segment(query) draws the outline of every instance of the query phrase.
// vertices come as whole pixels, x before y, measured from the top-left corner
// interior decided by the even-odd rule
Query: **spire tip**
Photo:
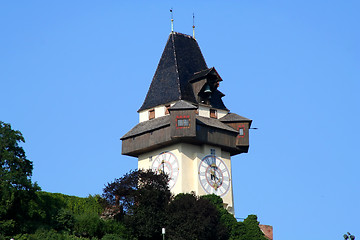
[[[195,16],[193,12],[193,27],[192,25],[193,31],[193,37],[195,40]]]
[[[171,17],[171,30],[172,34],[174,32],[174,28],[173,21],[174,23],[173,14],[173,8],[170,9]]]

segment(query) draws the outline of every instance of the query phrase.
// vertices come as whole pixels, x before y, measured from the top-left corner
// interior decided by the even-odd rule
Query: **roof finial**
[[[193,37],[195,40],[195,17],[193,12],[193,27],[192,25],[193,31]]]
[[[174,23],[173,16],[173,9],[172,8],[170,9],[171,15],[171,30],[172,34],[174,32],[174,28],[173,21]]]

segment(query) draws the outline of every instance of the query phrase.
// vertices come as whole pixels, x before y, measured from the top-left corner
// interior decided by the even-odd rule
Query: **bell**
[[[211,90],[209,85],[208,84],[205,86],[204,93],[211,93]]]

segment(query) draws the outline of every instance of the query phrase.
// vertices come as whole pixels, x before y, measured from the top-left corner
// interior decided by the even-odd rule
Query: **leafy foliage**
[[[65,232],[58,232],[53,229],[45,229],[39,228],[35,233],[31,234],[25,233],[27,234],[19,234],[14,237],[14,239],[19,240],[88,240],[87,238],[79,237],[70,234]]]
[[[54,220],[55,224],[54,223],[54,228],[59,231],[63,231],[70,232],[73,230],[75,223],[75,218],[73,214],[70,210],[66,209],[60,209]]]
[[[209,195],[198,197],[191,194],[179,194],[172,199],[167,184],[167,178],[163,175],[158,175],[149,170],[146,171],[138,170],[129,173],[111,183],[105,187],[103,196],[108,202],[110,206],[107,208],[112,210],[117,209],[120,217],[113,217],[119,222],[123,222],[135,239],[161,239],[161,227],[166,227],[166,237],[169,239],[177,239],[181,240],[194,239],[224,239],[257,240],[266,240],[260,229],[255,215],[251,215],[243,222],[238,222],[233,215],[224,208],[222,199],[218,196],[214,195]]]
[[[131,214],[134,209],[135,203],[140,201],[142,197],[144,197],[141,193],[147,194],[145,192],[154,190],[159,191],[166,193],[168,198],[170,197],[170,192],[167,185],[168,179],[167,175],[161,174],[156,174],[149,170],[145,171],[141,170],[137,170],[135,171],[131,171],[120,178],[114,180],[114,182],[109,183],[105,186],[103,196],[107,201],[109,205],[117,206],[121,208],[121,212],[125,214]]]
[[[125,227],[123,222],[121,222],[113,220],[105,220],[104,223],[104,230],[105,234],[103,238],[105,237],[110,238],[111,236],[117,236],[117,238],[125,239],[129,239],[130,237],[129,231]],[[110,236],[106,236],[108,235],[112,235]]]
[[[259,227],[259,223],[257,220],[257,216],[255,215],[249,215],[244,221],[243,223],[245,227],[246,231],[244,235],[241,236],[241,240],[267,240],[263,233]]]
[[[83,198],[56,193],[40,192],[36,193],[37,198],[31,202],[31,210],[33,214],[32,222],[36,231],[26,231],[27,233],[21,233],[15,236],[15,239],[30,240],[57,239],[61,240],[98,239],[102,239],[103,236],[108,235],[112,236],[116,239],[128,239],[128,232],[123,223],[111,220],[104,220],[99,217],[99,215],[103,210],[103,203],[101,198],[97,195]]]
[[[33,230],[25,232],[31,232],[40,227],[52,228],[58,231],[64,231],[71,232],[73,229],[75,224],[76,216],[87,213],[99,215],[103,210],[100,196],[90,196],[86,198],[83,198],[56,193],[41,192],[36,192],[36,197],[29,202],[29,208],[28,213],[30,217],[29,220]]]
[[[0,121],[0,191],[0,231],[5,234],[12,234],[19,230],[24,231],[29,230],[29,220],[32,216],[29,216],[29,204],[35,197],[35,192],[40,189],[37,185],[32,183],[31,179],[33,167],[32,162],[26,158],[25,151],[20,145],[20,143],[24,143],[25,140],[20,131],[12,130],[11,125]]]
[[[12,236],[16,235],[15,239],[82,239],[71,235],[75,229],[80,235],[85,236],[101,238],[105,233],[116,233],[120,236],[124,235],[118,229],[124,230],[123,224],[107,224],[98,216],[103,212],[104,206],[103,200],[99,195],[82,198],[55,193],[39,192],[40,188],[35,184],[31,182],[33,166],[31,161],[26,158],[25,152],[20,144],[26,142],[20,131],[13,130],[10,125],[0,121],[0,231],[0,239],[8,239]],[[115,225],[120,228],[115,229]]]
[[[72,214],[77,215],[85,213],[92,213],[101,214],[103,210],[103,199],[98,195],[92,196],[90,195],[86,198],[84,198],[57,193],[52,193],[46,192],[40,191],[42,192],[37,192],[37,199],[36,203],[38,209],[43,209],[48,217],[52,217],[58,213],[59,209],[63,208],[69,210]]]
[[[123,238],[115,234],[107,234],[100,240],[122,240],[126,238]]]
[[[15,130],[11,129],[11,125],[0,121],[0,160],[1,168],[0,172],[1,182],[1,187],[10,187],[16,190],[32,190],[37,188],[31,181],[32,172],[33,168],[32,162],[26,158],[25,152],[21,146],[18,144],[22,142],[25,143],[25,140],[20,131]]]
[[[74,229],[75,234],[79,236],[91,238],[94,237],[101,238],[104,234],[104,220],[100,219],[98,215],[96,214],[91,214],[87,213],[85,214],[79,215],[76,220],[76,221]]]
[[[210,195],[206,195],[201,197],[207,199],[212,202],[217,209],[220,215],[221,223],[225,226],[226,226],[227,230],[229,233],[229,239],[241,239],[241,238],[246,232],[246,228],[242,222],[238,222],[232,214],[231,214],[224,208],[223,201],[220,197],[214,194]]]
[[[161,174],[157,174],[149,170],[138,170],[136,171],[132,171],[121,178],[117,179],[113,182],[108,184],[104,189],[103,197],[108,201],[110,205],[116,205],[120,210],[120,214],[121,216],[116,219],[124,219],[125,226],[129,229],[134,237],[138,239],[157,239],[161,237],[161,229],[163,226],[166,218],[166,214],[165,210],[171,198],[171,194],[168,185],[168,176]]]
[[[167,212],[167,222],[166,226],[167,232],[167,236],[171,239],[185,239],[183,240],[192,239],[228,239],[228,232],[225,226],[220,222],[220,215],[216,207],[206,198],[199,198],[192,194],[178,194],[173,201],[169,204]]]

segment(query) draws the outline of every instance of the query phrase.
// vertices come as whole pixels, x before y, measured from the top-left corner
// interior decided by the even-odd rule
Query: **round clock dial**
[[[170,152],[165,151],[159,154],[153,161],[152,166],[152,170],[157,173],[165,173],[169,176],[169,180],[168,185],[169,183],[169,188],[172,189],[176,182],[179,172],[179,166],[178,161],[175,155]]]
[[[210,194],[215,194],[219,196],[222,196],[226,194],[230,187],[230,174],[226,165],[222,160],[214,155],[209,155],[204,157],[201,161],[199,165],[199,172],[198,170],[199,180],[201,185],[206,192]]]

